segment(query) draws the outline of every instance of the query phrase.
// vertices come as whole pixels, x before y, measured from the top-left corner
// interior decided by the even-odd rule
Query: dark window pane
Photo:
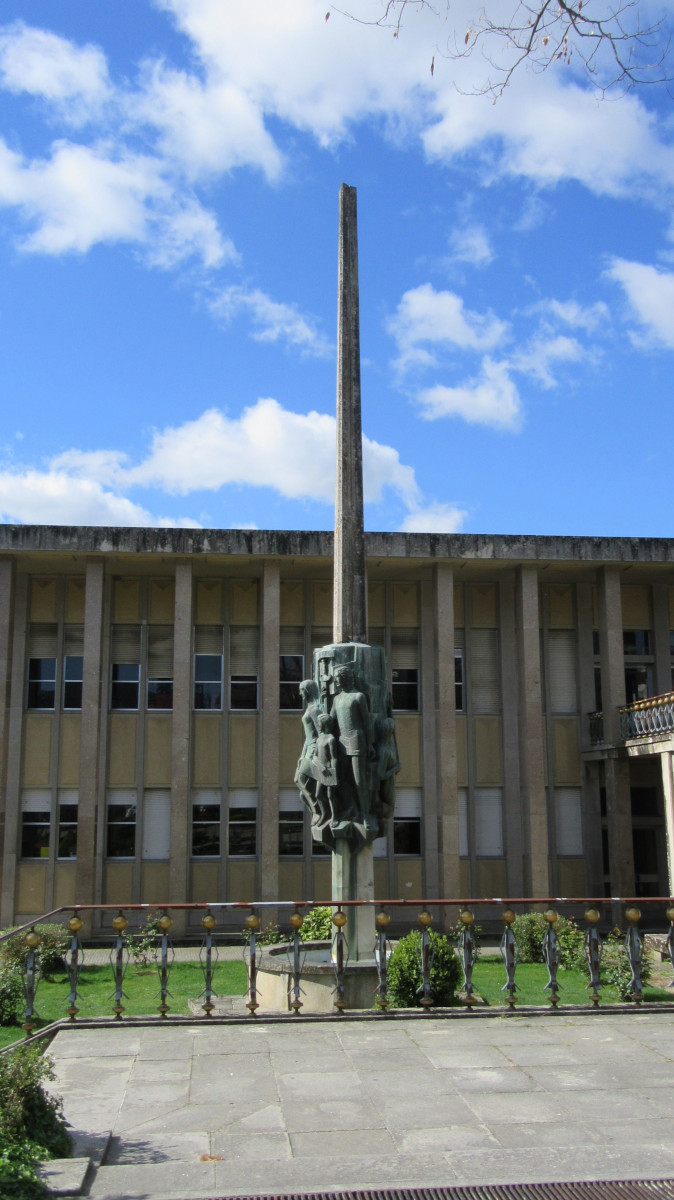
[[[83,677],[83,656],[66,656],[64,660],[64,679],[67,681],[77,681],[81,682]]]
[[[229,838],[228,852],[230,856],[250,856],[256,854],[256,824],[236,823],[230,822],[228,834]]]
[[[129,709],[134,710],[138,709],[139,689],[139,683],[121,682],[113,682],[111,693],[111,709]]]
[[[652,653],[651,646],[650,630],[627,630],[623,632],[623,650],[625,655],[634,655],[647,656]]]
[[[303,678],[304,666],[304,655],[280,655],[280,678],[281,682],[301,682]]]
[[[279,700],[281,710],[301,710],[302,704],[298,683],[281,682]]]
[[[648,665],[633,665],[625,668],[626,703],[628,704],[648,698],[652,693],[652,668]]]
[[[139,664],[113,664],[112,669],[112,678],[114,682],[137,682],[140,677],[140,668]]]
[[[319,856],[331,854],[330,848],[320,842],[314,841],[312,838],[312,856]]]
[[[111,804],[108,808],[108,823],[135,823],[136,817],[136,808],[135,804],[126,805],[124,804]]]
[[[107,838],[107,857],[124,857],[131,858],[135,856],[135,835],[136,829],[135,824],[118,824],[112,823],[108,825]]]
[[[46,812],[36,812],[23,815],[22,828],[21,858],[46,858],[49,854],[50,826],[50,814]]]
[[[78,806],[75,804],[61,804],[59,807],[59,821],[62,823],[77,823],[78,813]]]
[[[58,837],[58,858],[75,858],[77,851],[77,825],[60,825]]]
[[[32,709],[54,709],[55,705],[55,682],[30,681],[28,691],[28,707]]]
[[[282,814],[279,823],[279,856],[302,856],[304,852],[304,824],[302,814],[285,819]]]
[[[463,691],[463,655],[455,654],[454,658],[455,680],[455,705],[457,711],[463,711],[464,706]]]
[[[601,671],[600,667],[596,666],[594,669],[594,679],[595,701],[595,711],[601,712],[603,707],[602,700]]]
[[[660,815],[658,787],[632,787],[630,791],[631,799],[631,811],[633,816],[640,817],[657,817]]]
[[[218,856],[220,852],[220,820],[212,823],[198,822],[193,823],[192,852],[193,856]]]
[[[29,679],[36,682],[53,683],[56,677],[56,658],[31,658],[29,664]]]
[[[171,710],[173,705],[173,680],[154,680],[148,680],[148,690],[147,705],[148,709],[156,709]]]
[[[257,694],[257,676],[232,676],[230,683],[230,708],[237,709],[256,710],[258,705]]]
[[[405,710],[418,711],[418,670],[414,668],[393,670],[392,675],[392,697],[394,710]]]
[[[63,703],[65,709],[74,709],[79,710],[82,706],[82,681],[70,681],[66,680],[64,683],[64,699]]]
[[[593,653],[596,658],[600,655],[600,636],[599,631],[595,630],[592,635],[593,641]]]
[[[400,818],[394,820],[394,855],[419,855],[421,851],[420,820],[416,818]]]
[[[204,710],[221,710],[222,706],[222,686],[221,682],[196,682],[195,686],[194,705],[195,709]]]
[[[195,681],[218,682],[222,679],[222,657],[219,655],[197,654],[195,657]]]

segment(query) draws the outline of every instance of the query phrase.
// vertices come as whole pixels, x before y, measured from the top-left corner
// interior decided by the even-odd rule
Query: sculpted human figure
[[[318,824],[326,821],[335,822],[335,810],[334,797],[338,779],[337,768],[338,748],[336,739],[333,733],[334,721],[330,715],[320,712],[317,718],[318,734],[313,761],[313,767],[316,784],[315,798],[320,815],[315,818]]]
[[[321,714],[319,703],[319,687],[313,680],[305,680],[300,684],[299,691],[305,706],[302,718],[305,736],[304,745],[298,762],[294,780],[299,790],[302,799],[314,816],[316,809],[316,781],[312,766],[319,734],[318,719]]]
[[[387,818],[393,813],[395,800],[395,775],[400,769],[395,740],[395,725],[393,717],[379,717],[376,722],[376,733],[378,757],[378,798],[383,818]]]
[[[350,772],[359,810],[364,818],[370,813],[369,764],[372,753],[369,706],[365,694],[354,689],[352,669],[347,666],[340,666],[334,672],[333,678],[336,689],[333,701],[332,714],[337,723],[339,744],[342,753],[350,764]],[[348,819],[347,814],[340,812],[341,820]]]

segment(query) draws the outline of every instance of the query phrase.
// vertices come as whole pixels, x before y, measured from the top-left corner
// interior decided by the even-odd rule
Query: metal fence
[[[222,916],[240,910],[242,918],[243,954],[247,970],[246,1017],[254,1017],[259,1007],[259,973],[266,951],[261,930],[263,917],[273,912],[287,941],[288,1017],[302,1016],[305,947],[300,934],[307,913],[318,906],[330,909],[333,932],[331,954],[335,982],[333,998],[335,1016],[345,1012],[345,977],[349,967],[345,930],[348,908],[368,906],[374,908],[372,960],[376,965],[378,982],[372,998],[372,1009],[382,1016],[391,1011],[388,977],[391,943],[388,931],[392,911],[404,909],[408,921],[414,909],[419,933],[419,1006],[429,1012],[435,1008],[432,981],[434,920],[443,927],[457,917],[452,936],[464,977],[459,999],[469,1012],[477,999],[472,975],[479,956],[476,932],[476,911],[500,920],[502,928],[499,950],[504,970],[503,995],[510,1011],[517,1007],[519,947],[513,926],[518,915],[535,910],[542,914],[541,954],[549,975],[540,1000],[556,1008],[560,1001],[559,971],[563,953],[558,926],[561,913],[582,912],[578,922],[588,977],[588,1006],[597,1008],[601,1001],[604,940],[599,930],[614,923],[617,909],[624,919],[621,954],[629,972],[629,996],[637,1006],[643,1001],[644,936],[640,929],[642,914],[638,904],[649,906],[647,920],[650,930],[660,930],[662,945],[674,971],[674,899],[665,897],[647,899],[563,898],[503,900],[495,897],[469,900],[328,902],[220,903],[206,904],[103,906],[77,906],[59,909],[0,937],[0,963],[3,945],[11,936],[24,939],[25,1036],[33,1034],[36,1021],[36,998],[41,975],[42,939],[36,925],[56,919],[67,927],[69,942],[64,958],[69,985],[64,998],[64,1018],[73,1023],[78,1020],[79,983],[87,954],[79,940],[85,914],[102,913],[104,923],[109,916],[111,989],[109,1020],[124,1020],[127,976],[134,936],[127,913],[136,916],[141,932],[150,913],[155,915],[152,955],[158,982],[156,1011],[159,1021],[170,1019],[169,984],[174,955],[171,934],[174,912],[187,909],[201,913],[203,932],[199,955],[203,978],[200,1021],[210,1019],[215,1009],[213,983],[219,945],[226,936],[231,943],[231,925],[223,929]]]
[[[625,739],[637,738],[674,731],[674,693],[670,692],[662,695],[635,702],[619,709],[621,737]]]

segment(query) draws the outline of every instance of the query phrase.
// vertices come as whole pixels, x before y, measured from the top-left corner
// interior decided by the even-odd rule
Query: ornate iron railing
[[[674,692],[665,694],[632,703],[619,709],[621,737],[625,739],[644,737],[674,731]]]
[[[110,960],[112,977],[111,1020],[123,1021],[125,1010],[125,979],[130,956],[128,911],[146,918],[149,912],[157,913],[154,958],[158,976],[158,1019],[169,1019],[169,981],[174,955],[170,934],[173,923],[171,912],[190,909],[203,912],[200,959],[204,980],[201,1020],[211,1019],[214,1009],[213,979],[218,937],[231,939],[231,925],[217,932],[223,913],[241,910],[247,976],[246,1011],[253,1018],[260,1006],[259,975],[265,948],[260,945],[261,913],[278,912],[282,922],[287,913],[288,1017],[301,1015],[304,959],[300,932],[307,912],[316,907],[331,907],[334,930],[331,955],[335,978],[334,1013],[345,1012],[345,973],[349,970],[345,931],[348,908],[367,906],[375,908],[373,958],[379,978],[372,999],[372,1010],[382,1016],[391,1010],[388,986],[390,910],[404,909],[407,921],[410,909],[419,908],[416,919],[420,932],[419,959],[421,979],[418,1004],[427,1012],[434,1008],[431,974],[433,959],[432,928],[435,916],[457,909],[456,950],[463,972],[462,1002],[469,1012],[476,1001],[473,973],[479,957],[475,930],[476,910],[499,908],[502,926],[499,948],[505,971],[503,990],[509,1010],[517,1006],[519,950],[513,926],[521,912],[544,909],[544,932],[541,949],[549,977],[542,990],[554,1009],[560,1002],[558,973],[562,959],[562,947],[556,928],[560,914],[557,909],[583,909],[585,958],[588,976],[588,1006],[597,1009],[602,997],[601,963],[604,943],[598,928],[615,920],[616,906],[622,906],[625,925],[622,953],[630,971],[630,997],[638,1006],[643,1000],[644,937],[638,926],[642,915],[637,903],[649,905],[649,925],[669,923],[662,944],[674,971],[674,897],[639,899],[558,898],[443,900],[319,902],[308,901],[155,905],[99,906],[72,906],[60,908],[0,936],[0,961],[3,942],[22,934],[26,949],[23,973],[26,1004],[23,1029],[28,1037],[36,1028],[36,995],[41,975],[41,937],[36,925],[61,916],[71,936],[65,960],[70,990],[64,998],[64,1015],[71,1024],[78,1020],[78,986],[86,957],[79,936],[84,924],[81,914],[98,912],[110,917]]]
[[[592,712],[588,714],[589,728],[590,745],[598,745],[604,743],[604,729],[603,712]]]

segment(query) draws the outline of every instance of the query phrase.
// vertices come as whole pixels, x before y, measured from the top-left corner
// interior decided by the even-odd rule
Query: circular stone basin
[[[334,964],[331,957],[332,941],[304,941],[300,949],[302,1011],[307,1013],[334,1012],[336,981]],[[292,1011],[292,943],[286,943],[264,948],[258,975],[258,1000],[260,1013]],[[360,961],[355,963],[347,963],[344,974],[344,999],[347,1009],[372,1009],[379,975],[374,961]]]

